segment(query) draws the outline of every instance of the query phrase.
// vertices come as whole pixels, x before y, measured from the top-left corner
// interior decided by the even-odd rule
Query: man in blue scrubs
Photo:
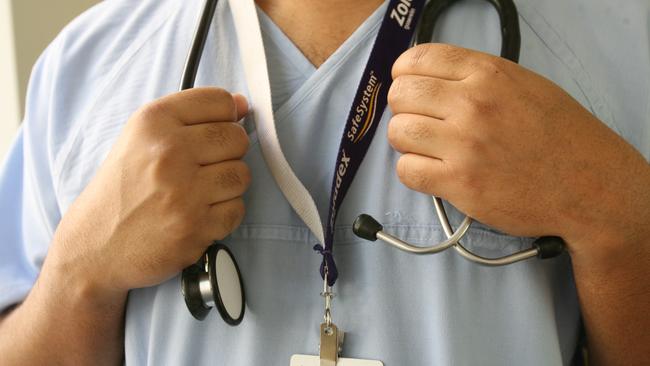
[[[335,238],[339,278],[334,308],[337,324],[347,333],[344,356],[380,360],[386,365],[570,365],[578,348],[582,317],[593,364],[647,365],[650,289],[650,110],[650,35],[647,28],[650,5],[644,0],[629,1],[612,8],[608,1],[517,1],[522,31],[522,67],[488,55],[500,49],[498,18],[487,2],[463,1],[442,18],[434,41],[462,45],[425,44],[406,52],[394,63],[389,108],[338,216]],[[319,257],[311,248],[316,240],[287,203],[268,170],[250,121],[248,95],[229,2],[219,2],[194,91],[175,93],[201,2],[112,0],[100,4],[69,25],[40,58],[32,74],[24,123],[0,175],[0,365],[88,364],[181,365],[286,365],[295,353],[316,354],[321,313]],[[257,0],[270,76],[276,127],[286,158],[326,218],[336,150],[353,95],[387,5],[379,0],[349,1]],[[502,268],[477,267],[450,252],[431,257],[416,257],[356,239],[349,225],[361,211],[375,215],[389,231],[420,245],[445,238],[429,200],[431,193],[445,198],[455,225],[465,212],[477,219],[463,244],[484,256],[500,256],[529,246],[534,236],[558,235],[568,243],[568,253],[549,261],[529,261]],[[246,284],[247,310],[241,326],[229,327],[215,313],[199,323],[188,313],[179,290],[179,271],[194,262],[214,239],[223,239],[236,255]]]

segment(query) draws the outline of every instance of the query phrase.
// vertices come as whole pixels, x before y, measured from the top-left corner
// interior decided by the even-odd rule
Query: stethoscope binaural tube
[[[500,56],[516,63],[519,61],[521,38],[518,17],[518,13],[515,5],[512,0],[486,0],[492,4],[497,11],[500,19],[502,40],[502,44]],[[433,34],[437,21],[443,12],[459,0],[431,0],[426,3],[422,17],[418,25],[416,36],[413,40],[413,45],[424,43],[428,43],[433,38]]]
[[[468,230],[473,220],[467,215],[455,233],[448,220],[440,199],[433,197],[439,218],[444,231],[448,239],[434,245],[423,247],[413,245],[383,231],[383,226],[370,215],[362,214],[356,219],[353,225],[353,230],[356,235],[364,239],[371,241],[381,240],[396,248],[409,253],[419,255],[436,254],[453,247],[458,253],[466,259],[485,266],[501,266],[511,264],[534,257],[541,259],[552,258],[564,252],[564,243],[560,237],[541,237],[534,241],[531,248],[498,258],[488,258],[475,254],[464,247],[460,241]]]
[[[458,229],[454,232],[440,198],[432,196],[436,212],[447,239],[434,245],[423,247],[413,245],[383,231],[383,226],[368,214],[362,214],[356,219],[353,225],[353,230],[356,235],[366,240],[375,241],[379,239],[394,247],[409,253],[421,255],[428,254],[436,254],[453,247],[462,257],[473,262],[487,266],[503,266],[536,257],[541,259],[552,258],[561,254],[566,246],[563,239],[554,236],[542,237],[534,241],[531,248],[498,258],[488,258],[475,254],[463,246],[460,241],[467,232],[473,220],[469,216],[465,217]],[[516,63],[519,59],[521,39],[517,12],[515,4],[510,0],[488,0],[496,9],[500,18],[502,38],[501,56]],[[436,22],[442,13],[458,0],[429,0],[425,6],[422,18],[418,27],[417,34],[413,41],[414,46],[420,43],[429,42],[432,38]]]

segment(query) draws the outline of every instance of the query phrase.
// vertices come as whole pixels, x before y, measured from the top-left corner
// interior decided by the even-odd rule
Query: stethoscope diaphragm
[[[181,289],[187,306],[191,314],[198,320],[203,320],[213,307],[217,309],[224,321],[231,325],[238,325],[243,319],[245,307],[245,297],[243,283],[238,265],[229,249],[224,244],[216,243],[211,245],[199,261],[193,265],[183,270],[181,281]]]

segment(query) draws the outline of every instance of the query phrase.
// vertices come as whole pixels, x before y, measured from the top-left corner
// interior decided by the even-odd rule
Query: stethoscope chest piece
[[[199,320],[203,320],[214,306],[217,309],[224,321],[231,325],[238,325],[243,320],[245,305],[245,299],[243,283],[238,265],[229,249],[222,244],[216,243],[211,245],[199,261],[195,264],[182,271],[181,288],[187,306],[192,315]]]

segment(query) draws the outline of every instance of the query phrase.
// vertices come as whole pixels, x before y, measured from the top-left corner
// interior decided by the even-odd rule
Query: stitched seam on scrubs
[[[537,29],[533,27],[531,23],[530,23],[523,15],[519,17],[528,25],[531,30],[548,50],[568,69],[572,71],[572,69],[558,53],[549,45],[547,40],[543,37]],[[585,90],[581,83],[573,77],[573,73],[571,73],[572,77],[571,78],[579,89],[586,101],[589,109],[592,114],[596,114],[593,104],[590,97]],[[549,24],[545,21],[547,25]],[[557,32],[553,31],[555,32],[557,36]]]
[[[246,224],[241,226],[232,233],[231,238],[247,240],[277,240],[295,242],[311,242],[315,240],[309,229],[303,226],[287,225]],[[529,238],[515,237],[480,228],[469,228],[467,240],[463,244],[473,248],[480,248],[484,250],[507,250],[518,249],[529,246],[533,239]],[[387,224],[383,226],[387,232],[397,235],[403,239],[419,245],[430,245],[445,238],[442,228],[435,225]],[[350,225],[337,225],[335,232],[335,239],[337,244],[350,245],[362,244],[367,242],[355,236]]]
[[[614,116],[610,109],[606,98],[595,88],[592,77],[584,68],[580,60],[568,44],[542,14],[533,6],[532,7],[526,4],[521,4],[519,13],[520,17],[542,43],[570,72],[571,78],[580,90],[587,101],[591,113],[607,124],[611,128],[621,135],[621,131],[618,127]],[[556,39],[555,41],[543,37],[540,29],[533,27],[531,19],[539,18],[541,21]],[[524,13],[528,13],[529,17],[528,19]],[[540,25],[538,21],[536,25]]]
[[[99,89],[96,100],[80,115],[85,115],[87,111],[92,111],[102,101],[101,97],[105,94],[107,90],[121,74],[125,67],[127,67],[135,57],[148,43],[153,38],[157,35],[159,29],[163,27],[174,13],[174,10],[179,8],[182,3],[171,2],[176,6],[169,5],[169,11],[160,21],[160,23],[155,26],[144,36],[133,43],[125,52],[124,56],[119,59],[109,76],[105,80]],[[83,131],[91,119],[89,119],[80,124],[74,131],[69,141],[61,149],[60,158],[56,159],[59,163],[55,163],[53,170],[53,174],[56,179],[55,192],[59,195],[59,188],[62,184],[61,180],[63,176],[60,172],[62,172],[69,161],[74,147],[77,146]]]

